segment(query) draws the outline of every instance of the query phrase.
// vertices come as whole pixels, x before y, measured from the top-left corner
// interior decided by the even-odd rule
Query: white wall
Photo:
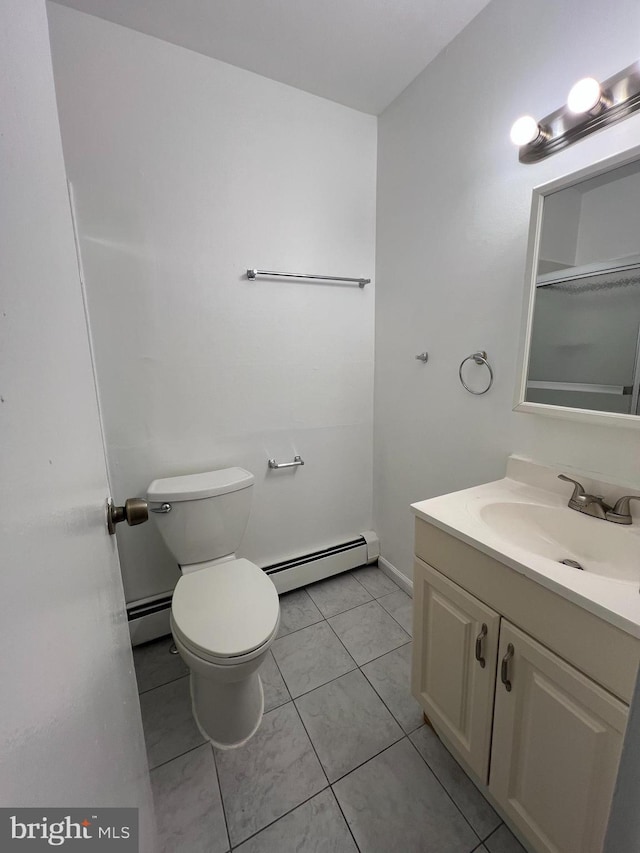
[[[85,319],[72,230],[56,106],[44,0],[4,0],[0,5],[0,236],[0,319],[2,359],[0,365],[0,432],[2,436],[0,486],[1,595],[0,724],[0,802],[3,806],[64,807],[139,806],[143,840],[139,850],[151,853],[156,849],[150,788],[122,587],[114,544],[106,529],[107,481]]]
[[[640,482],[640,444],[638,431],[593,426],[511,412],[516,373],[531,188],[640,143],[640,117],[634,116],[536,165],[521,165],[508,134],[513,120],[526,112],[542,117],[560,106],[574,81],[588,74],[604,79],[637,59],[640,10],[637,0],[613,0],[604,15],[602,5],[574,0],[493,0],[379,118],[379,135],[374,486],[374,523],[381,537],[382,554],[402,571],[411,574],[412,522],[408,503],[503,476],[507,452],[517,451],[548,463],[583,467],[638,486]],[[484,397],[474,397],[463,390],[456,377],[460,361],[476,349],[486,349],[496,372],[495,387]],[[431,355],[427,366],[415,361],[414,354],[427,349]]]
[[[251,284],[242,276],[247,267],[373,278],[375,239],[376,119],[256,75],[52,3],[49,8],[54,66],[66,164],[76,197],[84,267],[114,494],[118,500],[143,493],[152,478],[231,465],[243,465],[257,476],[253,510],[241,553],[261,566],[350,538],[371,526],[374,288],[261,280]],[[151,524],[118,534],[128,601],[172,588],[178,572]],[[291,460],[297,452],[305,459],[304,469],[268,473],[266,459]]]

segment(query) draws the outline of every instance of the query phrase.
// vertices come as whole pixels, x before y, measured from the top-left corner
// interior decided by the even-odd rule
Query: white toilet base
[[[260,675],[256,671],[242,681],[227,683],[216,682],[198,675],[192,671],[190,675],[190,685],[193,716],[200,732],[215,748],[226,750],[242,746],[254,735],[261,723],[264,711],[264,693]]]
[[[190,686],[193,716],[202,735],[218,749],[229,749],[239,747],[248,741],[257,731],[264,713],[264,692],[258,671],[268,653],[279,626],[279,615],[272,636],[263,646],[246,656],[236,659],[234,663],[221,664],[206,660],[196,654],[183,643],[171,619],[173,636],[178,652],[190,671]]]

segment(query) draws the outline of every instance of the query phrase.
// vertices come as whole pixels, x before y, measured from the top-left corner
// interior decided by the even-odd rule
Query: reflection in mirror
[[[640,367],[640,161],[632,163],[569,186],[544,197],[538,256],[535,260],[535,297],[525,398],[527,402],[621,414],[639,415]]]

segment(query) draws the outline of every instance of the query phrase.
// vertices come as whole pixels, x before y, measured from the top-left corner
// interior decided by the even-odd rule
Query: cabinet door
[[[436,728],[482,781],[487,782],[500,615],[419,559],[414,566],[414,629],[412,691]]]
[[[601,852],[617,772],[628,708],[581,673],[503,619],[501,627],[499,657],[500,677],[497,682],[490,780],[490,790],[515,825],[535,849],[547,853],[589,853]]]

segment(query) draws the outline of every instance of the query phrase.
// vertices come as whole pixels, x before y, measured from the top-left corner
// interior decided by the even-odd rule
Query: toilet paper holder
[[[300,455],[295,455],[293,462],[278,463],[275,458],[268,459],[268,467],[271,469],[278,469],[295,467],[305,465],[304,461]]]

